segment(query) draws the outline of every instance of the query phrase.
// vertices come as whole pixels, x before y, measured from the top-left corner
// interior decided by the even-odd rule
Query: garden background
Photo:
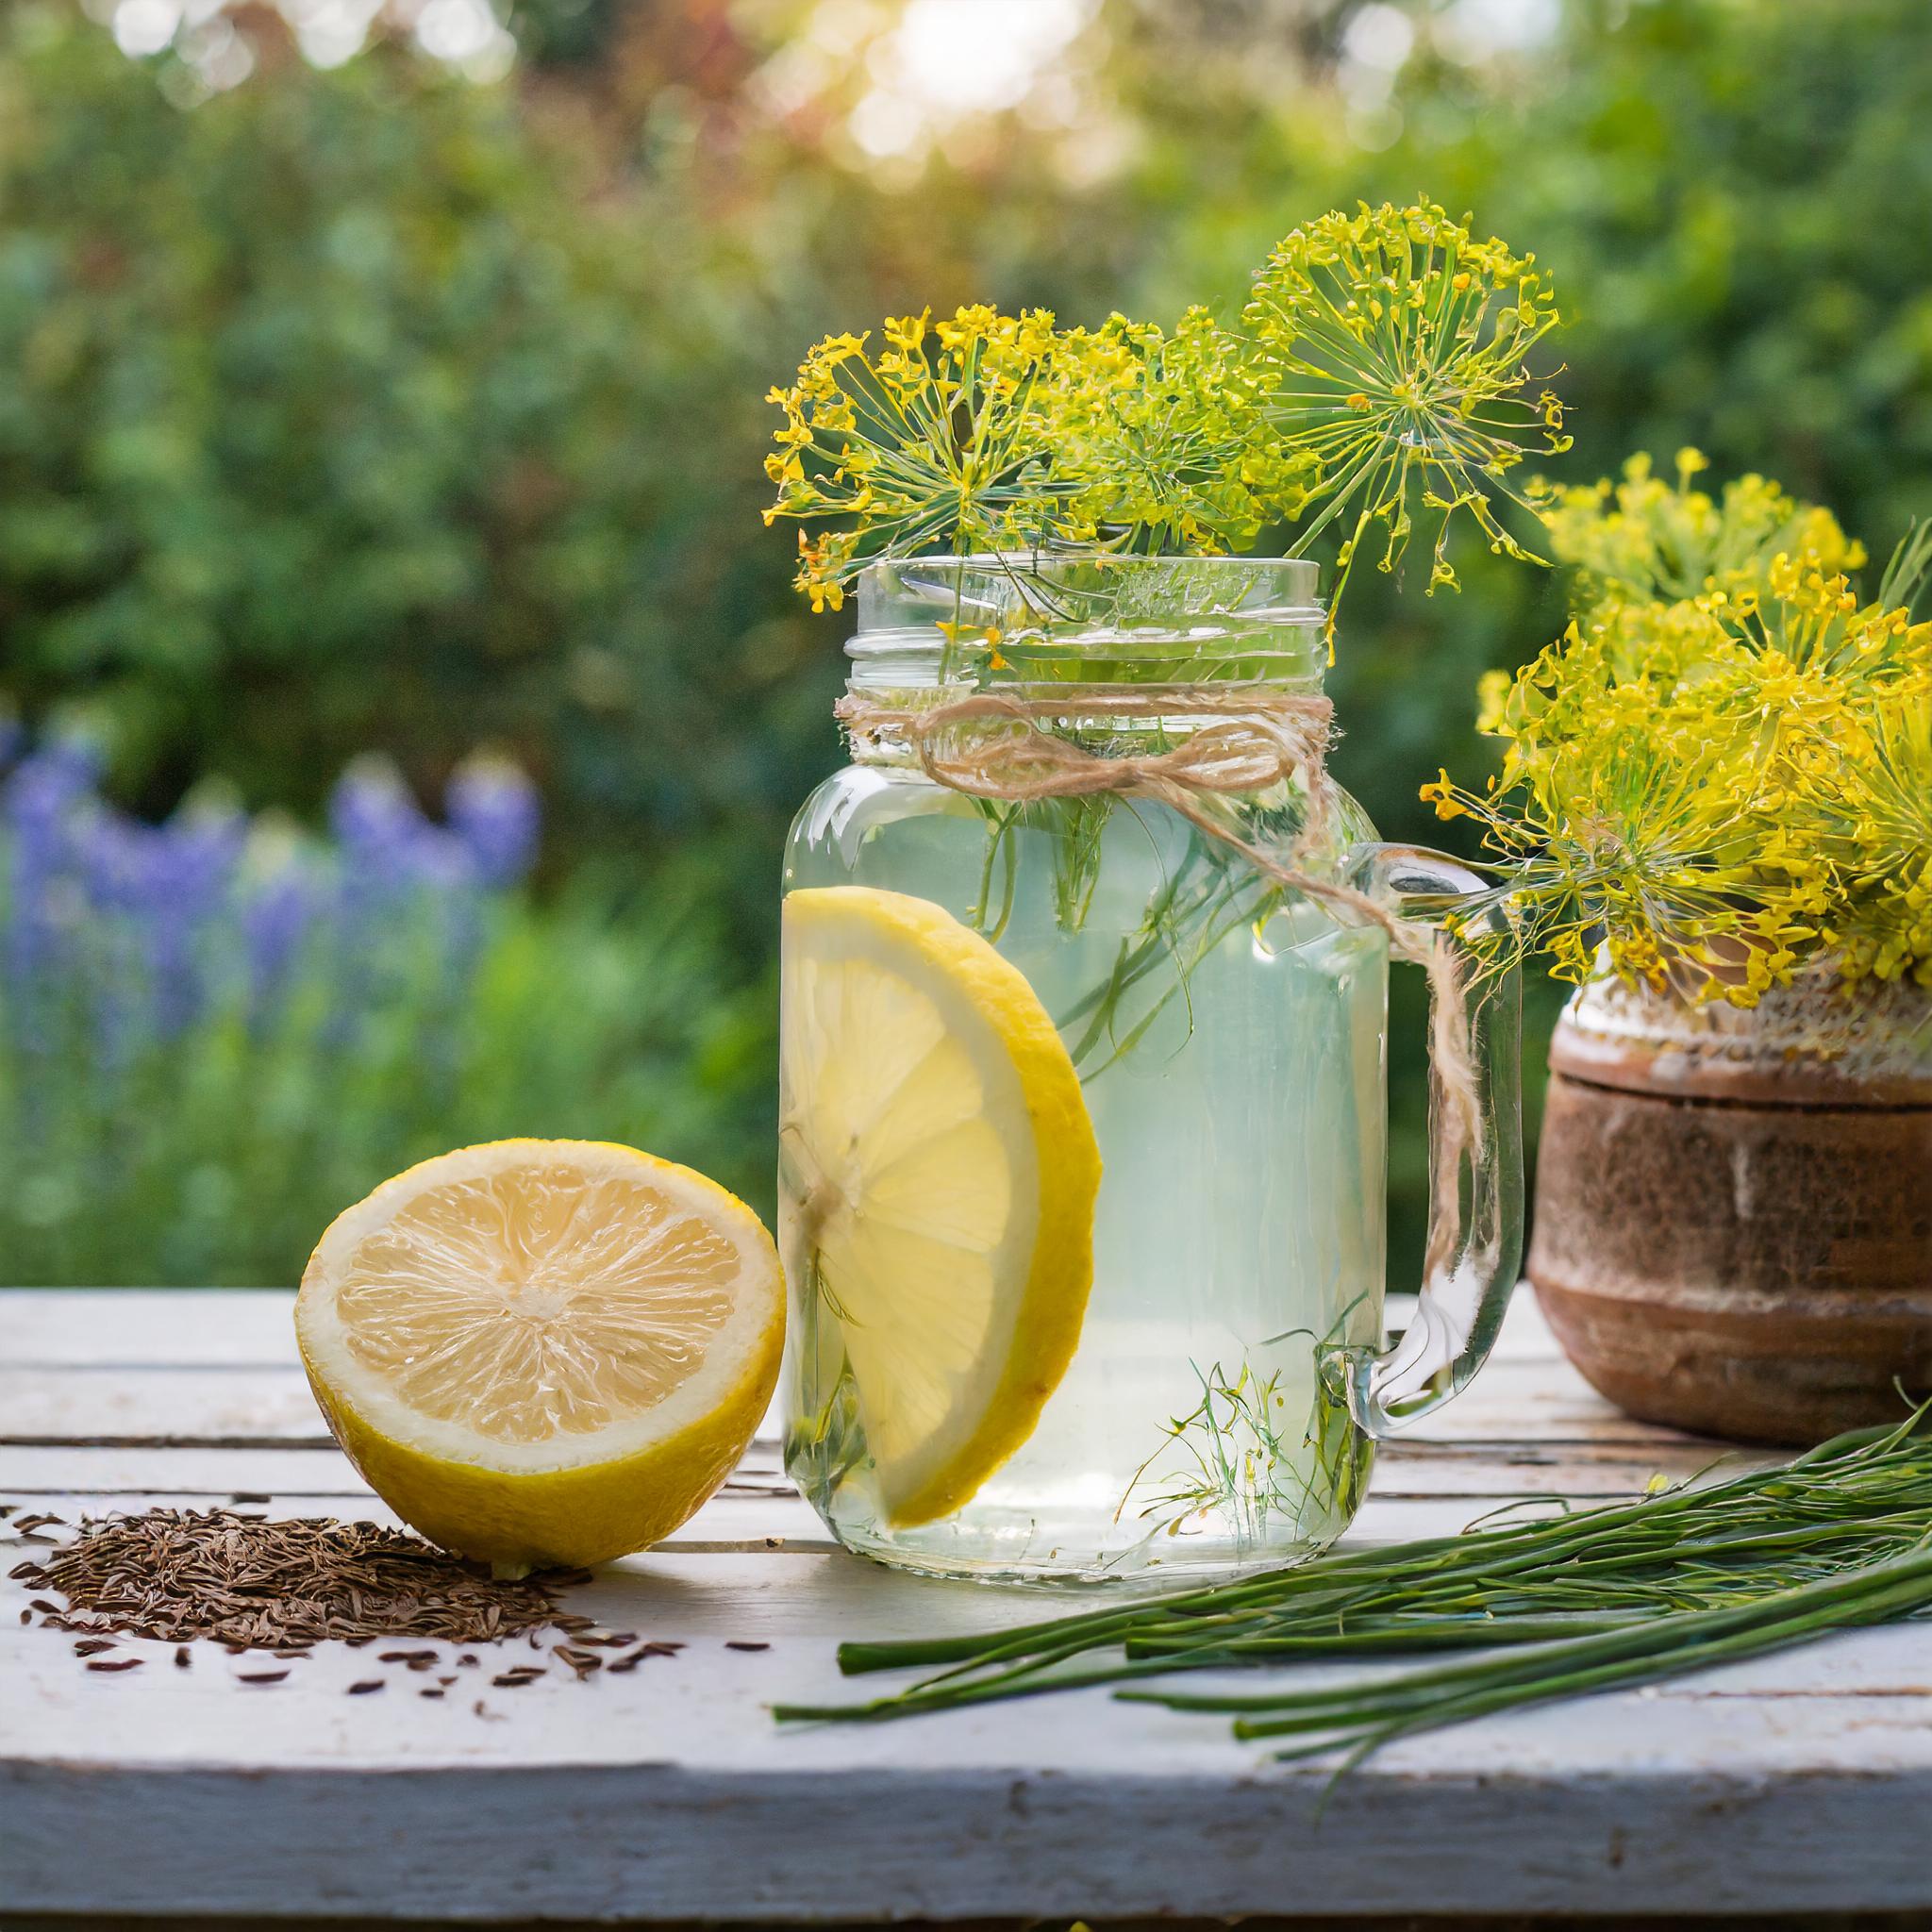
[[[821,333],[977,298],[1088,320],[1229,298],[1280,232],[1334,203],[1426,194],[1539,255],[1574,321],[1560,340],[1579,476],[1688,442],[1830,503],[1880,558],[1932,498],[1932,42],[1914,0],[9,0],[0,26],[0,1274],[16,1283],[289,1283],[329,1214],[412,1158],[501,1132],[611,1136],[692,1161],[770,1208],[778,846],[791,808],[832,763],[843,625],[792,595],[789,533],[761,527],[767,390]],[[1444,839],[1415,791],[1438,767],[1482,768],[1471,724],[1478,672],[1523,661],[1561,627],[1557,587],[1481,553],[1457,555],[1459,598],[1357,579],[1332,684],[1346,734],[1335,765],[1390,836]],[[1423,1198],[1420,976],[1400,974],[1391,1077],[1397,1280],[1411,1272]]]

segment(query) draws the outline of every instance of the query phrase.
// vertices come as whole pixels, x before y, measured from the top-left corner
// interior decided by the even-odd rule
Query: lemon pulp
[[[742,1452],[771,1394],[782,1325],[782,1282],[770,1238],[747,1207],[698,1174],[644,1154],[603,1143],[505,1141],[439,1157],[388,1182],[332,1224],[311,1259],[297,1303],[297,1331],[311,1383],[343,1447],[391,1507],[440,1542],[507,1568],[598,1561],[661,1539],[699,1507]]]
[[[885,1519],[898,1527],[929,1522],[960,1507],[1027,1438],[1075,1349],[1092,1277],[1092,1226],[1101,1166],[1091,1121],[1066,1048],[1026,979],[986,941],[932,902],[866,887],[795,890],[785,902],[781,1081],[781,1221],[793,1252],[803,1254],[820,1346],[841,1347]]]

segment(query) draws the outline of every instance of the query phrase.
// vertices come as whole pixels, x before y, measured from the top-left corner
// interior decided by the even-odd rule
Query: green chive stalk
[[[1297,1737],[1285,1757],[1344,1752],[1346,1767],[1396,1737],[1567,1696],[1642,1683],[1790,1646],[1839,1630],[1932,1611],[1932,1404],[1895,1424],[1849,1432],[1783,1465],[1610,1506],[1327,1557],[1164,1598],[975,1636],[841,1645],[844,1672],[941,1667],[901,1691],[863,1703],[778,1708],[780,1718],[872,1722],[1094,1684],[1115,1685],[1117,1696],[1171,1708],[1229,1712],[1241,1738]],[[1247,1695],[1118,1688],[1189,1671],[1345,1657],[1377,1657],[1467,1649],[1486,1655],[1334,1686]]]

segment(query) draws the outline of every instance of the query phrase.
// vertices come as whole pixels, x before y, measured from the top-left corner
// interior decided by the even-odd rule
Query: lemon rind
[[[1027,1279],[1013,1310],[1008,1356],[974,1429],[908,1491],[896,1494],[881,1471],[881,1500],[888,1527],[917,1528],[958,1511],[1029,1440],[1077,1349],[1092,1283],[1092,1231],[1102,1164],[1090,1113],[1065,1045],[1026,977],[988,941],[934,902],[873,887],[844,886],[797,889],[786,900],[787,925],[802,943],[812,925],[858,917],[909,945],[958,987],[1003,1047],[1015,1072],[1032,1135],[1037,1191],[1036,1226]]]
[[[522,1479],[581,1468],[602,1469],[631,1459],[697,1425],[740,1387],[740,1362],[756,1358],[764,1347],[763,1330],[783,1326],[782,1270],[769,1233],[750,1208],[712,1179],[686,1167],[615,1142],[520,1138],[481,1143],[431,1158],[395,1175],[336,1217],[319,1241],[305,1271],[294,1310],[298,1343],[312,1387],[329,1391],[325,1411],[341,1409],[354,1418],[359,1435],[401,1444],[443,1466],[480,1469]],[[735,1241],[741,1257],[740,1293],[732,1314],[713,1338],[702,1367],[648,1409],[595,1431],[520,1444],[485,1437],[446,1419],[425,1416],[405,1403],[351,1353],[333,1299],[341,1263],[365,1233],[379,1227],[397,1207],[439,1183],[481,1176],[519,1162],[558,1164],[575,1158],[600,1173],[633,1173],[678,1195]],[[750,1291],[761,1274],[768,1283],[764,1294]]]

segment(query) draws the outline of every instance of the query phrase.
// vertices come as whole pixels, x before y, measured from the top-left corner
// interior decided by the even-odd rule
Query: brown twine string
[[[1431,989],[1430,1065],[1438,1130],[1433,1134],[1431,1206],[1424,1278],[1432,1281],[1451,1267],[1460,1222],[1459,1179],[1463,1158],[1480,1156],[1483,1132],[1461,967],[1443,936],[1403,918],[1366,892],[1304,870],[1300,855],[1324,825],[1333,790],[1324,760],[1332,726],[1332,705],[1323,696],[1243,688],[1070,687],[1041,699],[986,691],[916,709],[849,694],[835,707],[840,722],[860,741],[900,735],[934,781],[974,797],[1008,802],[1113,794],[1155,799],[1267,879],[1380,927],[1397,954],[1425,969]],[[1211,797],[1263,792],[1300,772],[1310,799],[1307,825],[1285,862],[1259,850],[1207,807]],[[1072,741],[1051,726],[1068,718],[1118,720],[1208,719],[1164,751],[1111,756]]]

